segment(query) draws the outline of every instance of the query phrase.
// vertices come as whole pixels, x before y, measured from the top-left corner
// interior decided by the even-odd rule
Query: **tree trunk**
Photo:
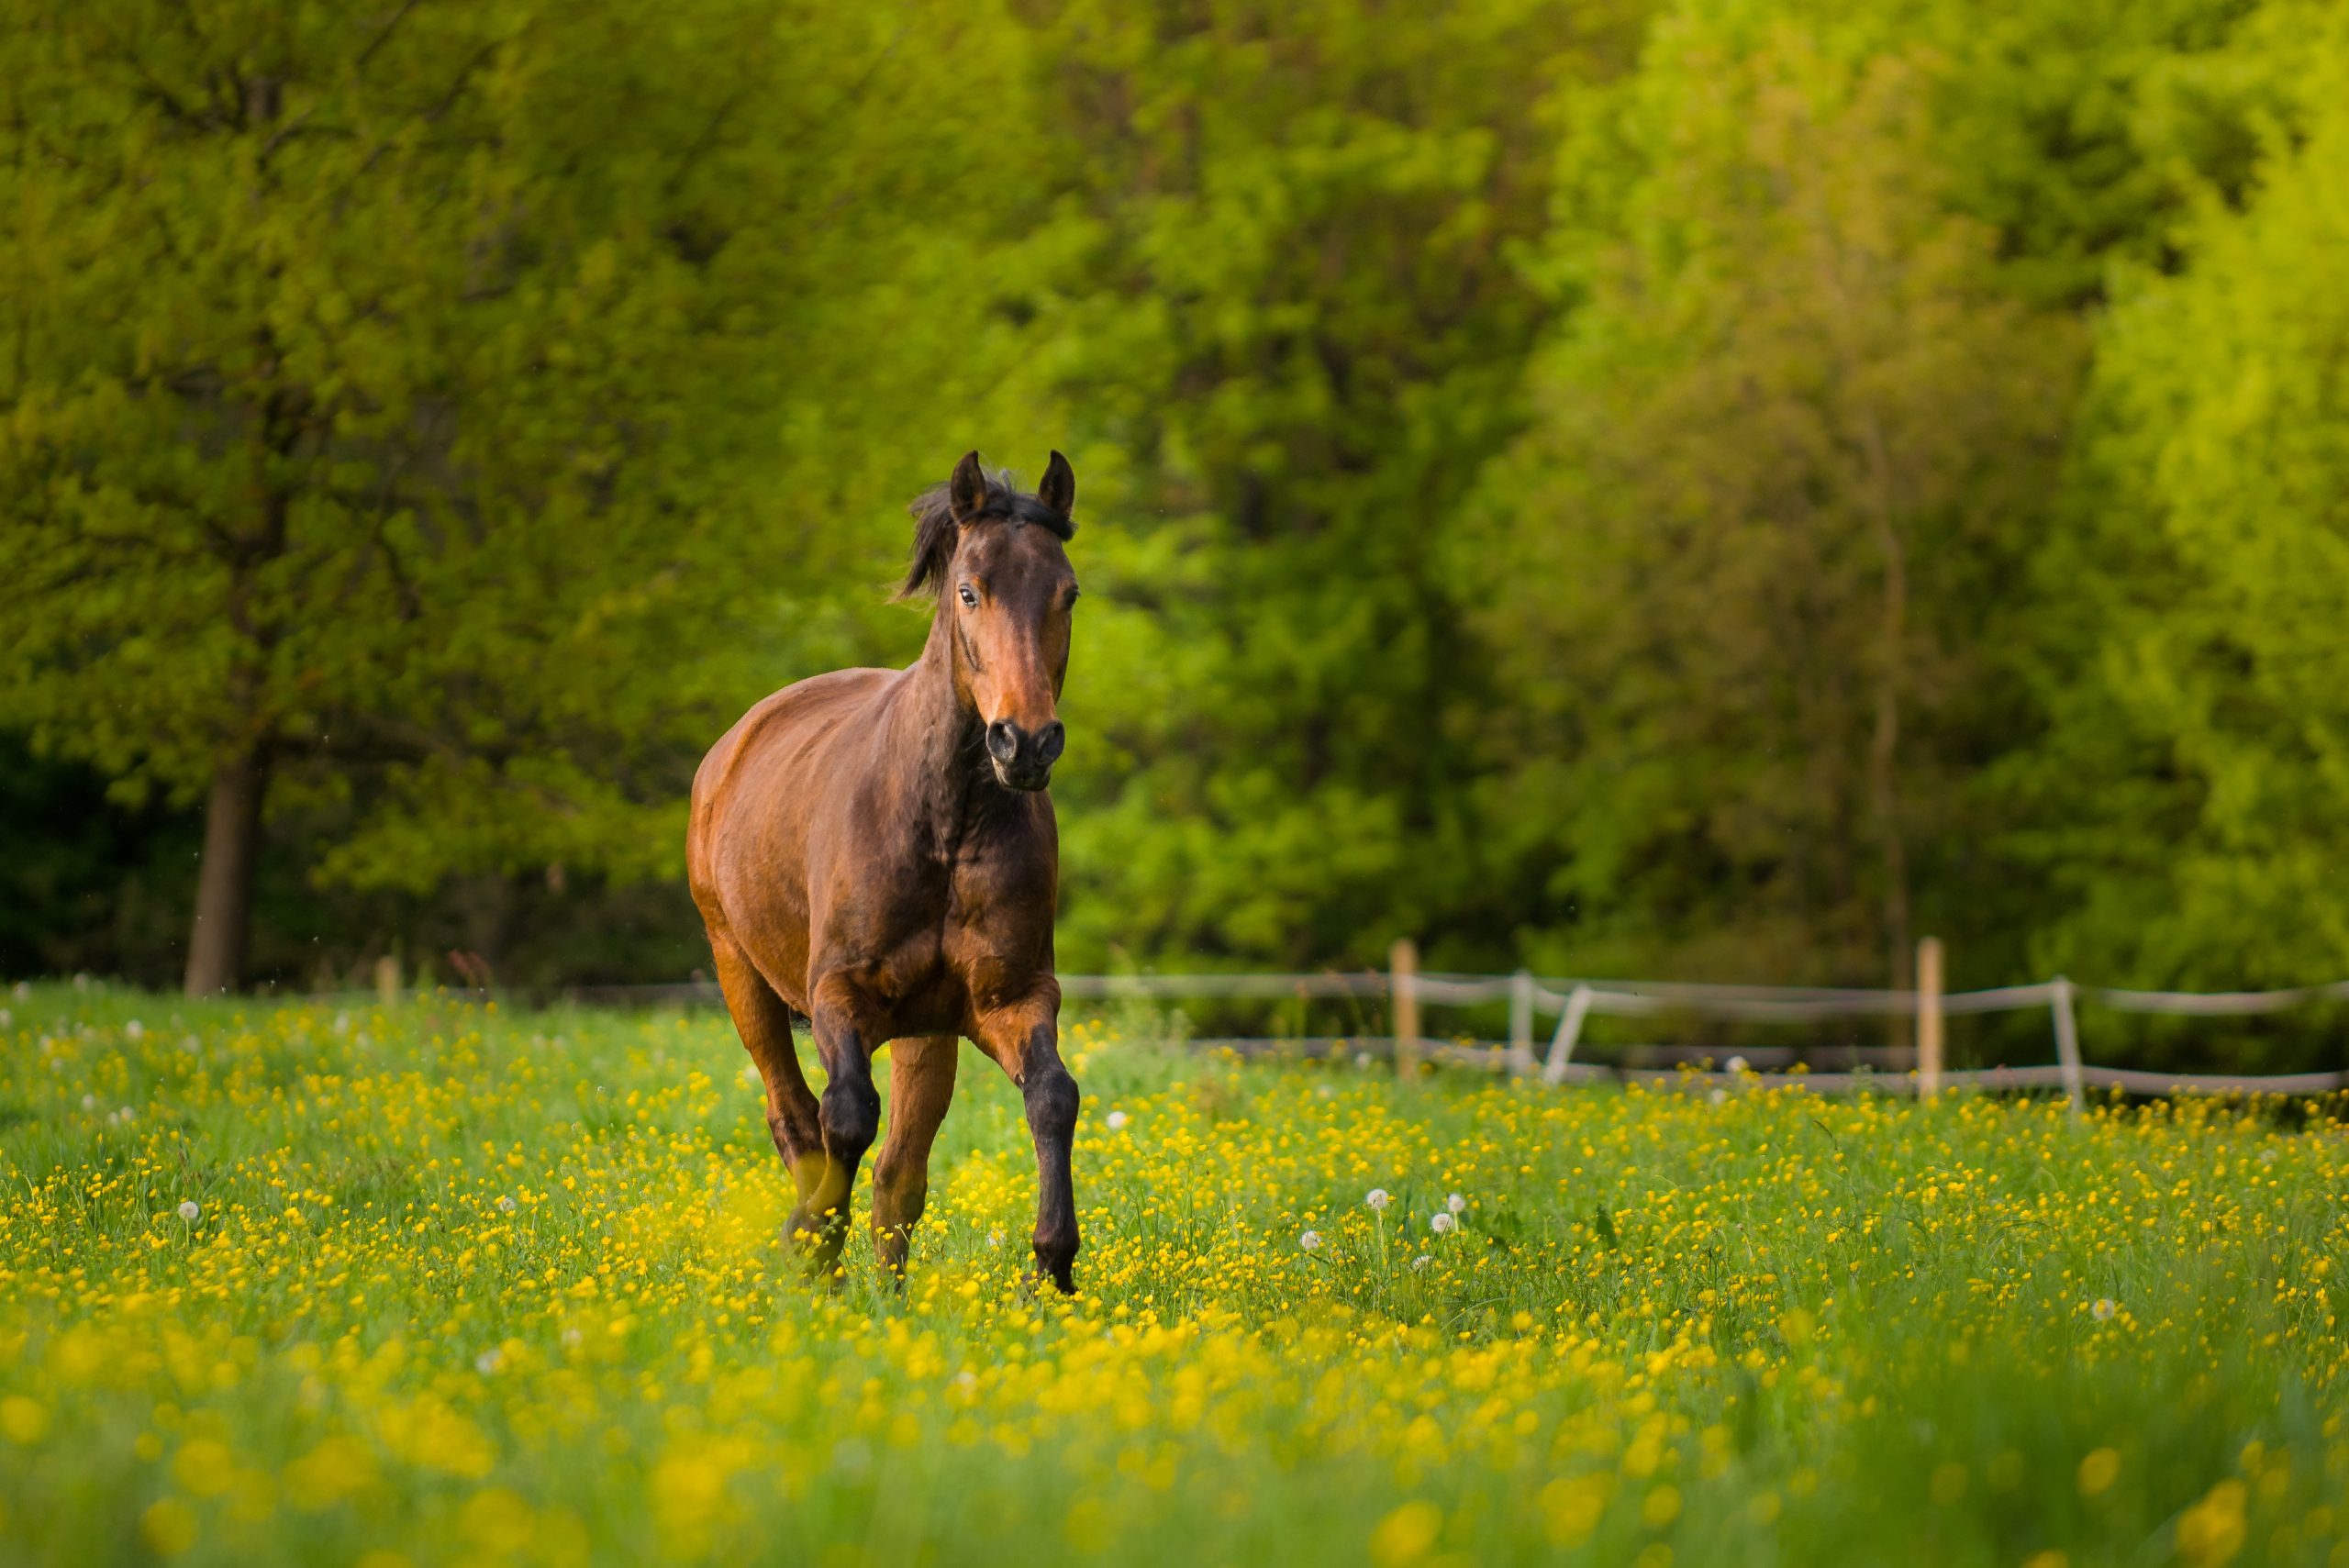
[[[205,837],[184,988],[189,996],[209,995],[235,990],[239,983],[247,946],[265,773],[258,748],[249,746],[217,764],[206,805]]]
[[[1908,864],[1898,784],[1898,754],[1909,591],[1904,544],[1895,510],[1891,462],[1880,426],[1871,416],[1865,426],[1871,474],[1869,517],[1885,563],[1875,717],[1868,759],[1869,793],[1881,842],[1884,932],[1889,950],[1892,989],[1909,989],[1913,982]]]

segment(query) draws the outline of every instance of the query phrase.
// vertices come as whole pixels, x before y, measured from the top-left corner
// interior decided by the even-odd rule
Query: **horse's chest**
[[[952,974],[969,932],[987,926],[994,918],[990,880],[952,863],[927,867],[900,880],[896,895],[853,943],[881,961],[896,993],[910,994],[929,989]]]
[[[897,1034],[925,1033],[960,1028],[973,1007],[1027,989],[1038,970],[1049,970],[1053,882],[1051,845],[1018,822],[981,825],[944,854],[914,856],[838,879],[818,917],[811,971],[847,973],[884,1012],[879,1022]]]

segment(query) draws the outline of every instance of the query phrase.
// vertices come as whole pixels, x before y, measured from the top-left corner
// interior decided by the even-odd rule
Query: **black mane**
[[[907,600],[941,588],[956,550],[958,526],[952,515],[950,483],[941,483],[923,491],[908,506],[917,525],[907,573],[896,597]],[[986,500],[971,522],[993,518],[1041,526],[1063,542],[1072,539],[1076,526],[1068,516],[1052,508],[1032,494],[1019,490],[1008,470],[999,470],[986,475]]]

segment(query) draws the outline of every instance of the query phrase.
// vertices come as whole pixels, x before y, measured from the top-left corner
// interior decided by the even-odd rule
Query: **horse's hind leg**
[[[891,1065],[888,1129],[874,1161],[873,1229],[876,1255],[884,1267],[901,1279],[905,1271],[911,1230],[924,1210],[928,1182],[928,1164],[935,1137],[950,1106],[955,1081],[959,1036],[948,1035],[896,1040],[889,1047]]]
[[[819,977],[811,987],[811,1028],[829,1079],[818,1109],[826,1167],[820,1186],[800,1203],[818,1240],[810,1257],[815,1268],[826,1273],[833,1271],[845,1238],[857,1170],[878,1131],[879,1098],[871,1073],[871,1051],[877,1041],[869,1001],[852,981],[838,973]]]
[[[796,1184],[798,1201],[789,1224],[793,1236],[806,1245],[816,1240],[807,1201],[824,1185],[828,1162],[821,1138],[818,1104],[807,1084],[792,1040],[789,1009],[731,939],[712,933],[712,946],[718,976],[735,1026],[763,1082],[770,1133]]]

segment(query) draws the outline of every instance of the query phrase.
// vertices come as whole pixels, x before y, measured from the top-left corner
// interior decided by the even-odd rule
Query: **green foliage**
[[[2240,211],[2210,191],[2179,239],[2187,265],[2175,275],[2124,272],[2086,415],[2076,532],[2049,553],[2049,600],[2079,606],[2049,670],[2060,724],[2044,752],[2017,762],[2046,833],[2032,844],[2079,898],[2077,913],[2043,934],[2045,955],[2079,970],[2204,984],[2282,984],[2335,968],[2349,951],[2349,649],[2341,636],[2349,594],[2349,311],[2333,276],[2349,228],[2349,32],[2338,22],[2289,41],[2307,109],[2272,123],[2259,180]],[[2103,807],[2084,818],[2070,805],[2086,784]]]
[[[1549,95],[1587,77],[1624,29],[1611,14],[1535,0],[1398,18],[1341,0],[1304,0],[1262,8],[1078,6],[1051,29],[1043,63],[1058,88],[1056,132],[1077,160],[1063,206],[1058,373],[1089,443],[1078,453],[1092,511],[1116,520],[1079,540],[1080,567],[1116,606],[1088,623],[1072,692],[1067,951],[1075,955],[1203,953],[1294,962],[1366,960],[1461,892],[1468,825],[1457,783],[1482,691],[1463,612],[1436,565],[1481,463],[1515,428],[1519,373],[1542,307],[1510,258],[1541,230],[1550,172],[1542,118]]]
[[[956,246],[913,247],[906,210],[969,167],[899,100],[943,91],[952,60],[897,51],[893,23],[712,0],[679,9],[518,3],[359,13],[327,5],[183,7],[138,0],[37,6],[8,34],[5,236],[8,327],[0,573],[17,587],[0,711],[48,751],[91,760],[130,786],[193,796],[224,757],[257,756],[282,806],[348,801],[358,807],[317,862],[328,878],[422,888],[447,873],[565,862],[674,874],[691,757],[771,677],[773,651],[870,641],[827,629],[819,611],[863,561],[827,517],[874,506],[869,468],[852,458],[817,473],[831,440],[867,461],[890,450],[880,395],[956,385],[947,333],[906,333],[886,376],[859,372],[905,290],[935,290]],[[774,586],[797,581],[799,617],[775,628]],[[832,404],[846,379],[866,401],[844,415]]]
[[[2343,769],[2343,315],[2326,283],[2343,230],[2343,24],[2312,0],[1842,6],[1809,0],[1529,0],[1406,16],[1352,1],[861,8],[511,0],[456,8],[41,1],[0,42],[0,575],[15,592],[0,652],[0,728],[184,806],[239,757],[267,769],[273,852],[354,903],[277,904],[267,973],[348,968],[404,920],[546,975],[562,966],[517,930],[573,931],[596,974],[668,973],[692,922],[674,886],[684,785],[703,747],[756,695],[822,669],[908,656],[920,617],[879,602],[905,539],[901,503],[970,446],[1030,469],[1053,445],[1076,459],[1085,600],[1065,713],[1063,963],[1361,964],[1414,933],[1435,965],[1898,982],[1916,934],[1947,937],[1960,985],[2062,965],[2086,979],[2212,984],[2307,979],[2349,968]],[[643,902],[562,890],[651,876]]]
[[[1545,899],[1564,902],[1574,924],[1541,940],[1550,966],[1656,962],[1689,972],[1826,979],[1905,974],[1915,877],[1937,872],[1932,846],[1965,827],[1965,772],[2000,735],[1997,583],[2015,572],[2031,539],[2018,524],[2050,475],[2077,356],[2068,323],[2034,314],[1999,287],[1992,232],[1949,208],[1929,154],[1930,72],[1899,55],[1844,62],[1789,31],[1740,55],[1702,29],[1684,29],[1652,48],[1621,122],[1568,150],[1572,163],[1635,162],[1637,177],[1572,212],[1557,243],[1588,295],[1534,371],[1537,423],[1490,481],[1489,525],[1470,539],[1488,635],[1508,680],[1508,722],[1493,728],[1491,812],[1515,861],[1546,868]],[[1568,183],[1601,191],[1609,166]]]

